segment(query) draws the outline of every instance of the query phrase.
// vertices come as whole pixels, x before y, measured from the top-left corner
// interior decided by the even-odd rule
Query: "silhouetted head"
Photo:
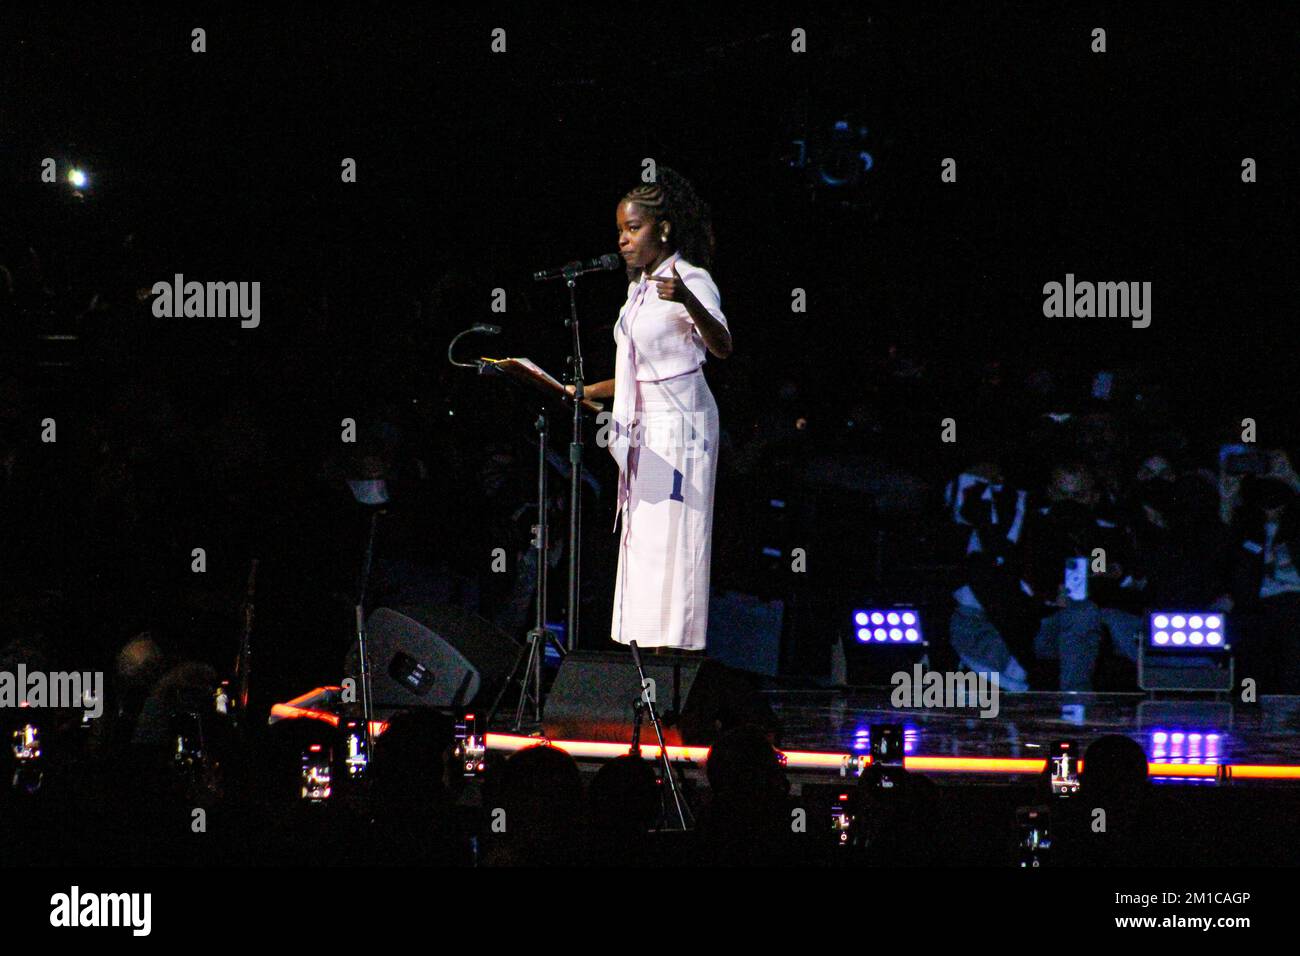
[[[415,710],[396,714],[390,720],[387,728],[376,742],[373,777],[376,793],[386,797],[425,796],[441,792],[445,785],[444,774],[446,759],[455,739],[455,726],[451,718],[430,710]]]
[[[1107,735],[1091,743],[1085,752],[1083,762],[1083,771],[1080,777],[1081,792],[1087,797],[1098,795],[1139,796],[1146,790],[1148,783],[1148,764],[1146,755],[1141,746],[1131,738],[1121,735]]]
[[[150,632],[142,632],[125,644],[116,656],[115,665],[116,689],[124,695],[137,697],[142,701],[166,671],[166,660],[163,650]]]
[[[1048,501],[1055,505],[1071,503],[1090,508],[1098,503],[1100,496],[1093,473],[1086,465],[1076,462],[1063,462],[1052,468],[1046,494]]]
[[[715,800],[725,802],[755,800],[764,802],[788,796],[789,786],[778,751],[774,748],[763,730],[755,725],[742,725],[724,733],[712,747],[707,762],[707,775]]]
[[[625,755],[611,761],[603,766],[592,781],[589,792],[593,823],[600,828],[644,832],[654,825],[659,811],[659,793],[656,775],[649,762],[641,758]]]
[[[582,803],[581,776],[576,763],[569,754],[548,744],[540,744],[515,753],[498,768],[489,811],[505,810],[505,833],[511,837],[519,837],[531,841],[546,841],[560,838],[576,824]]]

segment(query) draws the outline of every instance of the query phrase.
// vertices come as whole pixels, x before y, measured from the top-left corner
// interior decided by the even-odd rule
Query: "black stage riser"
[[[771,709],[746,676],[715,661],[686,656],[654,655],[643,649],[642,660],[647,677],[655,682],[655,705],[664,724],[665,741],[671,745],[711,745],[721,732],[749,722],[774,731],[778,725]],[[545,703],[543,727],[546,738],[630,743],[634,722],[634,705],[640,694],[638,674],[630,652],[575,652],[566,656]],[[645,721],[640,740],[644,746],[656,743],[654,729]]]

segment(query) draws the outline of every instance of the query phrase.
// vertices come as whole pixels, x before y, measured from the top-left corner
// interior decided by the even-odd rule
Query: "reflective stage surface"
[[[833,690],[768,690],[763,693],[781,723],[780,745],[783,749],[868,754],[871,724],[903,724],[907,756],[979,758],[1043,758],[1054,740],[1075,740],[1084,750],[1091,741],[1108,734],[1125,734],[1141,744],[1151,763],[1182,765],[1278,765],[1300,768],[1300,697],[1263,697],[1257,707],[1237,707],[1212,700],[1153,700],[1142,694],[1001,693],[997,699],[996,716],[981,717],[979,706],[956,709],[891,706],[890,688],[852,688]]]

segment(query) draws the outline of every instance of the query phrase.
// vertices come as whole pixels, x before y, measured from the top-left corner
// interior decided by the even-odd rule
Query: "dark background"
[[[529,483],[532,409],[445,360],[449,338],[476,320],[500,323],[501,338],[466,340],[464,354],[527,355],[558,374],[568,353],[562,285],[533,285],[530,271],[614,249],[614,207],[650,157],[685,174],[712,206],[718,241],[716,276],[737,346],[732,358],[707,364],[726,428],[741,442],[788,378],[818,440],[837,448],[851,431],[845,411],[871,398],[864,377],[894,345],[927,364],[925,396],[891,411],[896,459],[942,471],[967,453],[938,443],[938,418],[961,415],[988,361],[1017,373],[1046,364],[1067,379],[1121,363],[1155,371],[1170,407],[1215,436],[1250,415],[1273,437],[1291,430],[1296,288],[1295,16],[1279,7],[1127,6],[856,5],[846,9],[753,11],[730,20],[672,9],[474,6],[447,16],[437,7],[272,12],[6,9],[0,20],[0,226],[10,260],[29,245],[39,250],[50,294],[6,314],[4,363],[29,389],[32,422],[57,409],[71,438],[98,397],[124,381],[144,381],[168,394],[181,419],[208,435],[238,398],[273,436],[262,505],[293,520],[248,523],[305,541],[323,520],[294,509],[343,417],[379,400],[413,404],[445,489],[425,543],[454,549],[464,541],[458,497],[479,481],[467,450],[496,439],[520,448],[514,480]],[[262,326],[243,331],[236,320],[156,319],[129,294],[179,271],[188,279],[262,282]],[[1151,281],[1152,326],[1133,330],[1126,319],[1044,319],[1042,285],[1071,273],[1083,281]],[[613,376],[612,325],[626,288],[616,275],[585,278],[579,291],[589,381]],[[792,167],[793,140],[806,140],[813,163],[836,161],[829,130],[837,120],[865,130],[874,167],[847,190],[815,187],[811,170]],[[602,532],[612,516],[612,463],[591,443],[587,462],[607,490],[587,517]],[[606,534],[591,547],[593,634],[609,611],[597,601],[614,552]],[[61,179],[71,161],[88,169],[92,187],[77,201]],[[250,546],[230,544],[226,588],[235,590]],[[972,441],[1003,442],[1008,432],[973,422]],[[43,157],[59,160],[60,184],[38,182]],[[330,679],[339,648],[330,644],[314,677]],[[790,53],[790,29],[808,30],[808,54]],[[506,28],[508,53],[490,53],[491,28]],[[207,29],[207,53],[190,53],[192,27]],[[808,313],[789,312],[792,288],[807,290]],[[957,183],[940,182],[940,160],[957,159]],[[1258,161],[1258,183],[1241,183],[1241,159]],[[342,158],[357,159],[357,183],[340,182]],[[494,287],[508,290],[507,313],[489,311]],[[1094,26],[1107,29],[1107,53],[1090,52]],[[281,624],[301,631],[287,600]],[[111,307],[85,311],[97,291]]]

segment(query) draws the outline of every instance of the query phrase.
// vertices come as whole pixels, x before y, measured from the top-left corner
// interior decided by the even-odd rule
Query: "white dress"
[[[617,354],[616,382],[609,448],[621,468],[615,527],[622,523],[610,636],[618,643],[697,650],[705,648],[708,614],[713,510],[719,430],[718,408],[702,372],[707,350],[684,304],[658,299],[657,284],[645,278],[631,285],[615,331]],[[671,276],[674,266],[695,297],[725,326],[718,290],[709,273],[673,254],[654,274]]]

